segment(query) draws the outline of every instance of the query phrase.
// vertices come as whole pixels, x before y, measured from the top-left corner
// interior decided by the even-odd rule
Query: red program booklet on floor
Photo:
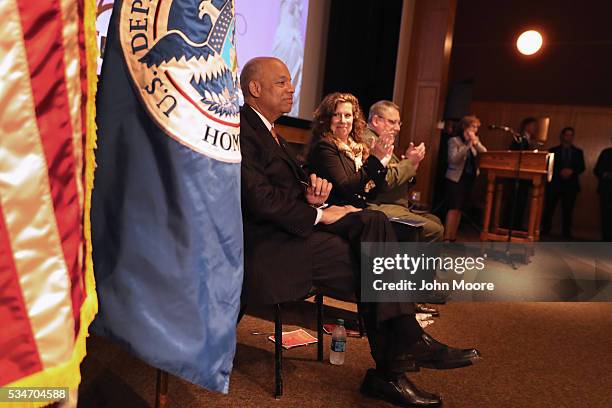
[[[302,329],[298,329],[296,330],[287,332],[283,332],[282,337],[282,344],[283,348],[288,349],[295,347],[300,346],[317,343],[317,339]],[[275,343],[275,336],[273,335],[267,338]]]

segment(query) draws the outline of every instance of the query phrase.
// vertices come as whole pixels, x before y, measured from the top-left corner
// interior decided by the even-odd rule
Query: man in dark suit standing
[[[313,174],[307,175],[297,163],[287,144],[274,130],[274,121],[291,110],[294,90],[289,71],[283,62],[275,58],[254,58],[244,65],[240,80],[246,104],[241,109],[242,193],[245,246],[245,266],[244,299],[248,303],[270,304],[299,299],[307,294],[312,286],[324,286],[336,291],[356,293],[359,299],[360,245],[363,241],[388,242],[396,239],[391,225],[384,214],[376,211],[360,210],[350,206],[319,208],[326,200],[333,185]],[[359,311],[364,318],[376,370],[368,370],[362,386],[362,392],[406,406],[428,407],[439,406],[441,401],[438,396],[419,390],[405,377],[405,371],[417,371],[421,367],[446,368],[469,365],[479,355],[475,349],[455,349],[439,343],[424,332],[415,320],[413,303],[359,303]]]
[[[600,196],[601,221],[602,235],[603,241],[612,242],[612,146],[603,150],[600,154],[594,168],[594,173],[598,179],[598,192]]]
[[[562,214],[562,233],[564,238],[571,239],[572,214],[574,209],[576,198],[580,188],[578,176],[585,170],[584,158],[582,150],[574,146],[573,143],[575,132],[572,127],[566,127],[561,131],[560,138],[561,144],[548,150],[554,154],[554,165],[552,181],[547,186],[546,191],[545,210],[543,216],[543,234],[549,234],[551,229],[552,219],[555,209],[559,200],[561,200]]]

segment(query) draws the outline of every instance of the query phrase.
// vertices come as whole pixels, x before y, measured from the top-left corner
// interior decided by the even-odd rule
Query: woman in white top
[[[478,173],[476,158],[477,154],[487,151],[486,147],[481,143],[477,135],[478,130],[481,124],[477,116],[464,116],[457,125],[454,137],[450,138],[448,142],[448,165],[446,173],[446,193],[448,210],[445,223],[445,241],[455,242],[457,230],[461,219],[461,212],[473,187],[473,183]]]

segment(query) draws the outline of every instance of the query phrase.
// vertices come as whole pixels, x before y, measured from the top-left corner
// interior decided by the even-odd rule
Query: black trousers
[[[574,189],[564,189],[549,185],[546,191],[542,228],[544,234],[550,233],[553,215],[559,201],[561,199],[562,219],[562,233],[564,237],[571,237],[571,230],[573,213],[578,192]]]
[[[313,255],[313,282],[315,286],[328,288],[335,292],[346,293],[355,293],[358,300],[358,309],[365,323],[372,355],[379,370],[386,370],[393,365],[393,360],[396,355],[401,354],[402,349],[409,346],[418,339],[422,331],[414,316],[414,304],[406,302],[368,303],[360,301],[360,252],[361,242],[393,242],[397,240],[392,226],[384,214],[377,211],[363,210],[346,216],[334,224],[317,226],[317,230],[308,240],[308,245],[312,245]]]

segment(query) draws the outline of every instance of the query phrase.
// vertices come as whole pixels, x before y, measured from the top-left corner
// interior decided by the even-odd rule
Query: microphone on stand
[[[489,129],[494,130],[501,130],[507,132],[512,132],[514,131],[510,128],[506,126],[503,126],[492,124],[488,126]]]
[[[522,137],[523,136],[516,132],[511,128],[507,126],[504,126],[492,124],[487,127],[491,130],[500,130],[511,134],[513,138],[517,143],[521,143]]]

